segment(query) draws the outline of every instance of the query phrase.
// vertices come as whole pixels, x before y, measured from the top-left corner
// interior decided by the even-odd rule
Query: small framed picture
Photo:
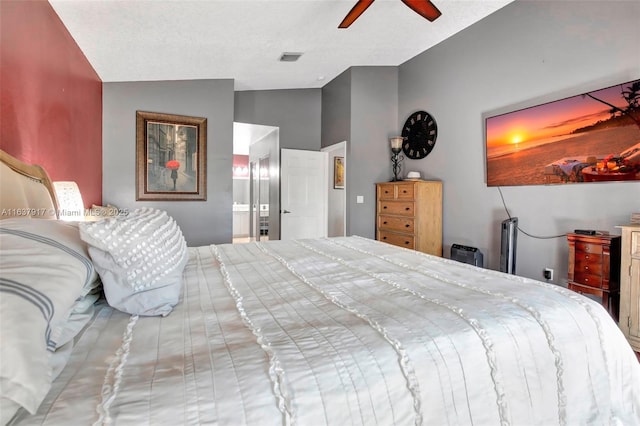
[[[345,185],[345,172],[344,157],[340,157],[336,156],[334,159],[334,189],[344,189]]]

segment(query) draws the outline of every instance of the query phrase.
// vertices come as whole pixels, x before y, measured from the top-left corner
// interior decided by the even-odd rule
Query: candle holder
[[[394,177],[393,177],[392,181],[397,181],[401,180],[398,176],[400,173],[402,168],[401,163],[404,160],[404,156],[399,155],[402,150],[402,145],[404,138],[400,136],[390,138],[390,142],[392,154],[391,160],[392,162],[392,169]]]

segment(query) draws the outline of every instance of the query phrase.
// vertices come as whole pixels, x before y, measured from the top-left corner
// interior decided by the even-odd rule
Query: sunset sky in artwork
[[[486,122],[486,139],[488,156],[497,151],[504,153],[517,150],[519,146],[530,147],[549,142],[551,138],[569,134],[574,130],[610,117],[609,106],[585,96],[578,95],[572,97],[529,108],[493,117],[488,118]],[[625,88],[630,87],[631,82],[588,93],[596,97],[619,107],[623,107],[627,105],[621,94],[621,87]]]

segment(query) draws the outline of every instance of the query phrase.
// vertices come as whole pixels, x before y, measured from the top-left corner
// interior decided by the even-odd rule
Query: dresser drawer
[[[397,191],[396,189],[397,198],[401,200],[413,200],[414,198],[414,185],[412,184],[398,184],[400,185],[396,185]]]
[[[586,285],[590,287],[597,288],[602,288],[602,276],[600,275],[591,274],[580,271],[575,271],[574,276],[574,281],[578,283]]]
[[[414,237],[411,235],[405,235],[396,233],[381,231],[378,234],[378,240],[389,243],[394,245],[411,249],[414,249]]]
[[[586,255],[580,256],[576,254],[574,271],[576,273],[581,272],[589,274],[601,276],[603,272],[602,256],[594,255]]]
[[[378,228],[382,230],[400,231],[401,232],[414,233],[414,219],[411,217],[399,217],[379,215],[378,218]]]
[[[380,184],[378,187],[378,200],[414,200],[414,184],[392,183],[387,184]]]
[[[396,196],[395,195],[395,185],[393,184],[379,184],[378,187],[378,199],[381,200],[394,200]]]
[[[588,252],[576,250],[575,255],[575,262],[576,266],[579,264],[597,264],[602,265],[603,259],[602,254],[595,254],[591,252]]]
[[[583,254],[602,255],[603,251],[602,245],[583,242],[575,242],[576,257],[581,253]]]
[[[386,215],[384,214],[409,216],[413,217],[415,212],[415,206],[413,202],[391,201],[385,201],[383,200],[378,203],[378,214]]]

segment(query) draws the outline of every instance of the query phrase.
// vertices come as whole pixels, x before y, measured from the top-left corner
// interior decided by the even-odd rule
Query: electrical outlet
[[[553,269],[549,268],[545,268],[543,272],[543,274],[544,278],[548,281],[552,281],[553,279]]]

